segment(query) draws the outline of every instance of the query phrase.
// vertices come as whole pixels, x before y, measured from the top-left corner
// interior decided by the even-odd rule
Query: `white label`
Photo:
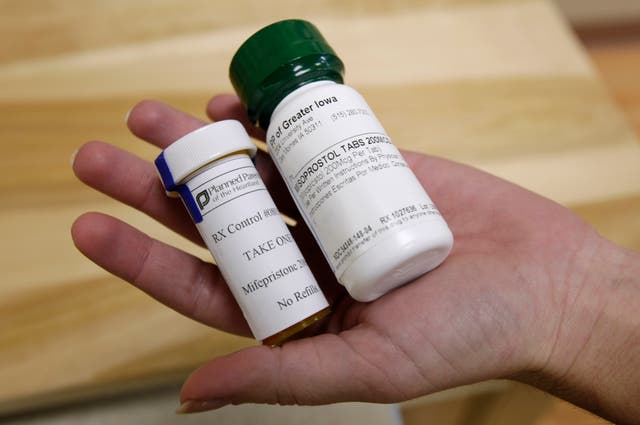
[[[277,333],[326,308],[328,304],[287,227],[280,215],[249,157],[245,155],[235,155],[217,162],[190,180],[187,185],[204,219],[197,226],[250,326],[256,339],[262,340]]]
[[[444,220],[363,98],[352,88],[338,84],[322,82],[302,87],[282,101],[272,116],[267,135],[271,155],[304,217],[322,248],[326,257],[338,278],[360,254],[379,242],[396,229],[416,224],[424,220]]]

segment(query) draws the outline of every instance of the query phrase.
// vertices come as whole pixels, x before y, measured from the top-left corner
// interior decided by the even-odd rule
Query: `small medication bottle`
[[[270,346],[279,345],[288,338],[329,313],[329,307],[326,300],[251,160],[257,149],[240,123],[234,120],[226,120],[207,125],[180,138],[164,150],[156,159],[155,164],[168,195],[179,195],[190,214],[244,315],[256,339]]]
[[[362,96],[352,88],[343,84],[343,64],[315,26],[303,20],[285,20],[267,26],[250,37],[235,53],[230,66],[230,79],[246,108],[250,119],[266,130],[266,140],[271,156],[297,205],[339,281],[357,301],[371,301],[392,289],[410,281],[436,267],[448,256],[453,244],[453,237],[445,221]]]

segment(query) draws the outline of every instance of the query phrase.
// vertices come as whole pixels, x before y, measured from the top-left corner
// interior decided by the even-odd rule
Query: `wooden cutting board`
[[[158,98],[200,116],[210,95],[231,90],[227,77],[229,59],[242,41],[261,26],[286,17],[303,17],[317,24],[347,65],[347,82],[363,93],[398,146],[454,159],[488,170],[580,211],[609,236],[629,247],[640,249],[638,234],[627,230],[640,226],[640,149],[636,139],[554,6],[543,0],[358,1],[299,3],[287,0],[265,2],[242,0],[221,4],[196,0],[42,3],[1,1],[0,34],[0,186],[4,198],[0,206],[0,266],[3,272],[0,295],[0,415],[66,399],[181,378],[188,371],[212,357],[254,343],[249,340],[226,335],[182,317],[92,264],[76,251],[69,236],[70,225],[83,211],[98,210],[121,217],[151,234],[206,258],[208,254],[174,235],[142,215],[84,187],[72,176],[68,157],[86,140],[103,139],[151,160],[158,152],[129,135],[123,123],[127,110],[142,98]]]

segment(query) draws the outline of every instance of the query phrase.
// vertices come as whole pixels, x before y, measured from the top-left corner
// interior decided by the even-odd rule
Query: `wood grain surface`
[[[347,65],[347,82],[364,94],[398,146],[468,163],[518,183],[575,209],[607,236],[629,248],[640,248],[640,151],[635,134],[553,4],[543,0],[358,1],[299,3],[287,0],[218,2],[193,0],[82,2],[0,1],[0,167],[0,236],[0,266],[4,272],[0,289],[0,387],[0,415],[65,399],[180,377],[208,359],[254,342],[226,335],[182,317],[95,266],[75,250],[69,235],[70,224],[81,212],[96,210],[115,215],[156,236],[207,259],[207,253],[165,230],[149,218],[87,188],[74,179],[68,158],[83,142],[96,139],[108,141],[151,160],[158,152],[128,134],[123,121],[128,110],[141,98],[157,98],[204,118],[203,108],[210,95],[231,90],[227,75],[229,59],[243,40],[261,26],[286,17],[303,17],[317,24]]]

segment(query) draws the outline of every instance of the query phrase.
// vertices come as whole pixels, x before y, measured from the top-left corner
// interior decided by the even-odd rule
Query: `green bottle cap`
[[[305,20],[283,20],[262,28],[242,44],[232,59],[229,72],[231,81],[247,110],[250,120],[266,130],[274,109],[285,96],[300,87],[313,81],[328,80],[343,83],[344,65],[315,26]]]

